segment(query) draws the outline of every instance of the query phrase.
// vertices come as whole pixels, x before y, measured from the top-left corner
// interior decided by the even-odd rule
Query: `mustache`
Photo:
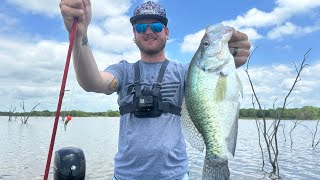
[[[154,34],[147,34],[142,38],[145,40],[151,39],[155,39],[158,37]]]

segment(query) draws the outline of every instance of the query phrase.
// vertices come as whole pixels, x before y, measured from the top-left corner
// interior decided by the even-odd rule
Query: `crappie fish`
[[[242,95],[242,84],[237,74],[233,56],[231,55],[228,47],[228,43],[234,31],[233,28],[219,24],[206,27],[205,32],[200,45],[190,63],[186,80],[184,104],[182,108],[183,128],[187,141],[194,147],[202,151],[205,149],[205,157],[202,175],[202,180],[223,180],[231,178],[228,166],[228,151],[234,156],[236,145],[238,129],[238,122],[240,102]]]

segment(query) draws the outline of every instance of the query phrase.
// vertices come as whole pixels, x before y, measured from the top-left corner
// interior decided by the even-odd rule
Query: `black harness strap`
[[[162,85],[163,78],[165,73],[165,70],[169,62],[167,59],[162,63],[162,64],[160,69],[158,77],[156,82],[155,85],[153,93],[154,96],[158,96],[160,94],[160,90]]]
[[[134,65],[134,88],[135,96],[137,97],[141,96],[141,88],[140,83],[141,77],[140,72],[140,61],[137,61]],[[125,106],[120,106],[119,109],[121,115],[128,113],[134,112],[136,109],[136,104],[130,103],[132,104],[123,105]]]
[[[135,93],[136,97],[142,96],[141,95],[141,88],[140,84],[141,78],[140,72],[141,74],[140,69],[140,61],[137,61],[134,66],[134,81]]]
[[[172,104],[168,102],[158,102],[158,109],[163,111],[165,113],[170,113],[178,115],[181,115],[181,108]]]
[[[121,115],[133,112],[136,110],[136,105],[134,104],[127,104],[129,105],[120,106],[119,109]]]
[[[170,62],[166,59],[162,64],[159,73],[156,83],[154,85],[152,94],[153,96],[160,97],[160,91],[162,84],[162,83],[166,68],[169,63]],[[180,112],[181,112],[181,108],[172,104],[168,102],[157,101],[157,106],[158,104],[158,109],[162,111],[162,112],[175,114],[177,115],[181,115]],[[140,70],[140,65],[138,60],[134,65],[134,85],[135,97],[140,97],[141,95],[141,87],[140,83],[141,79]],[[135,112],[137,108],[135,103],[132,103],[124,106],[120,106],[119,110],[121,115],[128,113]]]

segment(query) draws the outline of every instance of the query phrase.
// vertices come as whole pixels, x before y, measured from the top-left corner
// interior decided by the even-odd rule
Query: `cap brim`
[[[155,19],[159,21],[165,25],[166,26],[167,26],[168,20],[166,17],[161,16],[157,15],[152,15],[148,14],[146,15],[140,15],[134,16],[130,18],[130,21],[132,25],[135,24],[136,21],[139,20],[146,18],[150,18]]]

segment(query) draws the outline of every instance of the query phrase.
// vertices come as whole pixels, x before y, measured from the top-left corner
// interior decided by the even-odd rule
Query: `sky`
[[[303,69],[300,79],[290,97],[288,101],[290,108],[297,108],[305,106],[313,106],[320,107],[320,48],[319,44],[320,36],[320,0],[232,0],[216,1],[208,0],[186,1],[157,0],[166,10],[169,21],[168,26],[170,31],[169,40],[166,47],[166,55],[169,60],[187,63],[191,60],[198,46],[206,26],[221,23],[247,34],[252,45],[249,72],[256,92],[262,107],[267,109],[272,108],[273,104],[277,107],[282,106],[285,97],[293,83],[297,73],[295,67],[300,65],[307,51],[311,48],[306,60],[307,66]],[[15,107],[17,111],[22,111],[21,105],[24,101],[26,111],[30,111],[36,104],[40,103],[36,110],[46,110],[55,111],[57,107],[60,88],[68,47],[68,36],[64,26],[59,7],[60,0],[27,1],[23,0],[3,0],[0,6],[0,111],[7,111]],[[141,0],[91,0],[93,16],[88,31],[88,39],[98,66],[100,70],[104,70],[107,66],[124,59],[130,62],[134,62],[140,59],[140,52],[133,42],[132,28],[129,20],[135,7],[145,1]],[[103,111],[118,109],[116,92],[110,96],[85,91],[78,85],[72,65],[70,68],[63,102],[62,110]],[[236,69],[243,83],[244,96],[241,102],[241,108],[252,108],[252,91],[247,77],[244,70],[246,65]]]

